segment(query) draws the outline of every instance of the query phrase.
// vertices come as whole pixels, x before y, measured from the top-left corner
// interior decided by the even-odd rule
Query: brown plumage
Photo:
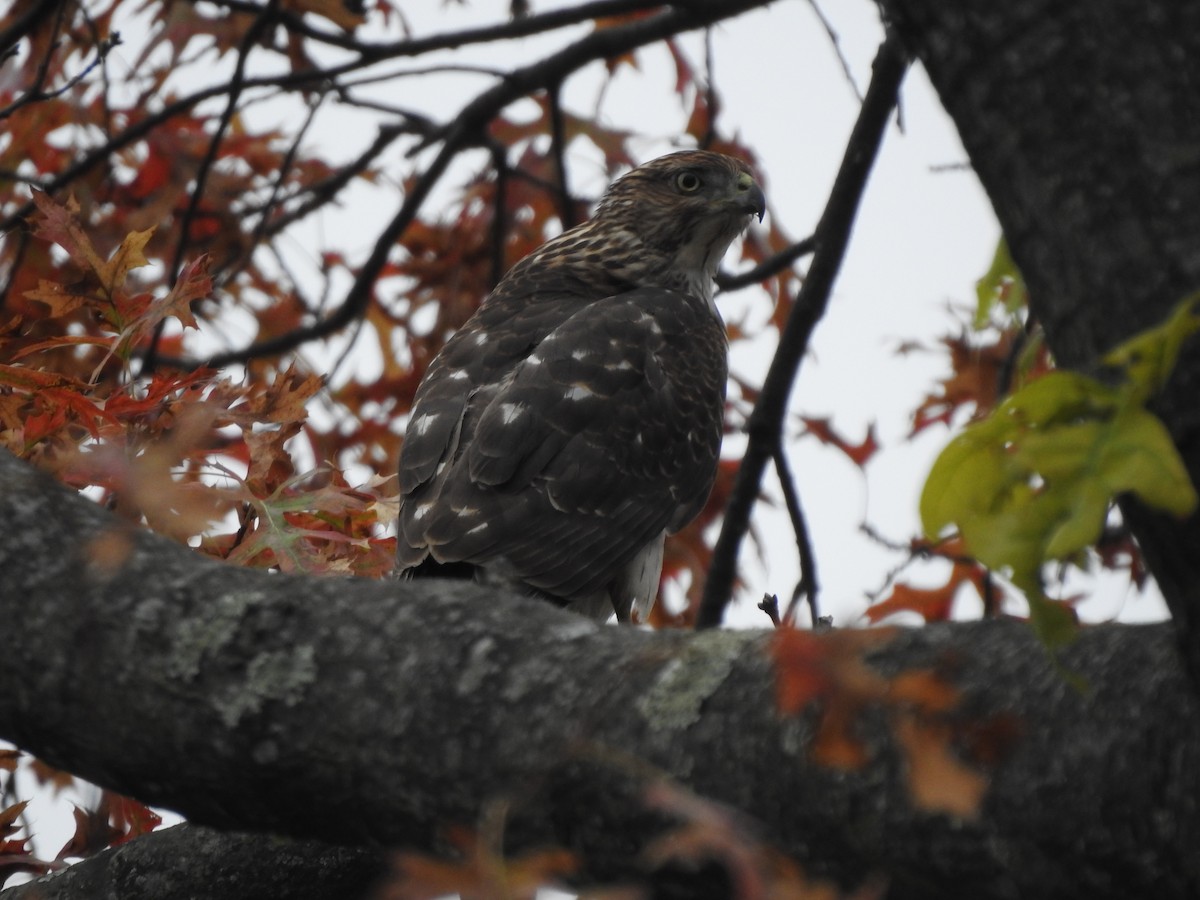
[[[659,158],[629,172],[609,187],[591,220],[556,237],[517,264],[438,354],[417,391],[400,458],[401,503],[398,546],[399,567],[415,567],[429,556],[441,563],[464,562],[593,617],[628,620],[633,605],[644,620],[657,594],[664,538],[696,517],[711,490],[718,462],[727,369],[725,329],[713,301],[713,277],[729,244],[764,207],[763,193],[743,163],[713,152],[683,151]]]

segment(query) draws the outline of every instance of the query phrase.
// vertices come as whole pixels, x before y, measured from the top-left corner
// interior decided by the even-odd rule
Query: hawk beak
[[[741,210],[747,213],[755,214],[761,223],[766,210],[765,196],[761,188],[751,175],[743,172],[738,177],[736,188],[736,200]]]

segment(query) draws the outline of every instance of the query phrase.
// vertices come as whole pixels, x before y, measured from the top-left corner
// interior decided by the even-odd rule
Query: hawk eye
[[[676,176],[675,183],[679,190],[685,193],[691,193],[696,191],[701,187],[702,182],[699,176],[691,171],[683,171]]]

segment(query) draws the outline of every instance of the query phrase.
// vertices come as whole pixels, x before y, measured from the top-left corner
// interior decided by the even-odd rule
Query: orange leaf
[[[964,551],[959,537],[927,549],[934,555],[954,559],[950,575],[943,586],[932,588],[916,588],[903,583],[895,584],[890,595],[884,600],[869,607],[864,614],[868,621],[875,623],[900,612],[915,612],[928,622],[949,620],[954,602],[960,587],[965,584],[972,585],[987,607],[995,602],[992,593],[986,582],[986,568],[974,561],[955,557]]]
[[[35,235],[56,243],[66,251],[73,262],[83,271],[97,272],[103,268],[105,262],[96,251],[77,219],[79,206],[73,197],[64,205],[57,203],[47,194],[36,189],[31,193],[41,215],[35,218]]]
[[[161,319],[173,315],[187,328],[194,328],[198,326],[191,309],[191,304],[195,301],[207,297],[212,291],[212,281],[208,274],[209,256],[205,254],[192,261],[183,268],[175,285],[157,309],[157,317]]]
[[[22,801],[0,811],[0,836],[7,836],[22,827],[17,823],[28,804],[28,801]]]
[[[875,427],[873,423],[868,426],[867,434],[859,444],[852,444],[835,431],[829,418],[815,418],[802,416],[801,418],[807,433],[812,435],[823,443],[833,446],[840,450],[862,469],[875,453],[880,449],[875,433]]]
[[[49,317],[54,318],[61,317],[90,302],[90,298],[83,294],[76,293],[56,282],[39,279],[37,288],[25,291],[23,297],[44,304],[49,308]]]
[[[55,350],[70,346],[92,346],[109,347],[112,342],[112,338],[82,335],[82,336],[61,335],[48,340],[25,346],[10,355],[11,359],[15,361],[49,350]]]
[[[889,616],[907,611],[916,613],[928,621],[944,621],[949,619],[953,603],[959,584],[952,580],[940,587],[929,589],[912,587],[903,583],[895,584],[890,595],[884,600],[869,607],[864,614],[870,622],[875,623]]]
[[[829,677],[824,665],[825,647],[815,634],[793,628],[783,628],[776,631],[772,646],[776,669],[776,704],[780,712],[786,715],[793,715],[801,711],[815,698],[826,692],[829,687]]]
[[[924,714],[949,712],[957,706],[960,698],[959,692],[942,678],[930,670],[914,670],[901,673],[892,679],[888,687],[889,698],[892,702],[907,704]]]
[[[352,5],[347,3],[343,0],[285,0],[283,7],[301,13],[312,13],[326,18],[346,31],[352,31],[366,20],[362,14],[352,11]]]
[[[913,803],[920,808],[933,812],[939,812],[962,818],[975,818],[989,783],[986,777],[970,768],[953,755],[951,748],[952,731],[948,726],[928,723],[909,716],[903,716],[894,723],[894,733],[905,755],[907,766],[907,783]]]
[[[123,833],[121,837],[113,842],[115,846],[121,844],[154,830],[162,821],[161,817],[143,803],[128,797],[109,791],[105,791],[110,820],[115,828]]]
[[[114,291],[123,285],[129,271],[147,265],[148,261],[143,252],[146,245],[154,233],[155,227],[146,230],[130,232],[109,259],[96,268],[96,274],[105,293],[111,297]]]
[[[425,900],[448,895],[511,898],[515,900],[533,900],[541,886],[558,883],[578,869],[578,861],[575,855],[565,850],[552,848],[532,851],[510,859],[498,855],[480,838],[474,838],[463,830],[455,829],[449,839],[460,849],[461,861],[446,861],[414,852],[404,851],[395,855],[395,878],[375,894],[378,900]]]
[[[29,769],[33,774],[40,786],[50,785],[54,794],[57,794],[66,788],[76,785],[75,777],[71,773],[55,768],[39,759],[35,758],[29,762]]]

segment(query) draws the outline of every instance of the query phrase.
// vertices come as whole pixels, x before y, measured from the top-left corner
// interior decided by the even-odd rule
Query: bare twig
[[[863,96],[854,78],[850,65],[841,48],[840,38],[838,34],[816,0],[809,0],[810,5],[830,40],[832,46],[842,68],[846,79],[858,100],[863,102]]]
[[[73,164],[45,183],[43,189],[50,195],[85,175],[97,166],[105,163],[118,151],[138,141],[176,116],[184,114],[203,101],[225,95],[230,91],[228,82],[204,88],[165,106],[159,111],[136,122],[79,158]],[[347,71],[352,71],[359,64],[349,63],[325,70],[315,70],[243,80],[242,87],[271,87],[304,90]],[[33,210],[34,204],[31,200],[0,221],[0,232],[7,231],[19,225]]]
[[[773,627],[780,628],[782,624],[779,612],[779,607],[778,596],[774,594],[764,594],[763,598],[756,607],[763,611],[768,617],[772,623]]]
[[[713,46],[713,29],[709,28],[705,30],[705,100],[707,108],[707,122],[704,135],[700,139],[700,148],[709,149],[716,137],[716,123],[720,110],[720,98],[716,90],[715,81],[715,56]]]
[[[491,261],[489,283],[489,288],[493,288],[503,276],[505,271],[505,243],[507,232],[507,192],[510,171],[504,146],[493,142],[492,149],[492,163],[496,176],[493,199],[493,214],[490,237]]]
[[[752,286],[786,269],[801,257],[812,253],[816,246],[815,236],[810,236],[791,245],[767,258],[749,270],[734,274],[719,272],[715,279],[715,283],[722,292],[728,293]]]
[[[360,175],[400,136],[413,133],[405,124],[389,124],[381,126],[375,140],[353,161],[339,167],[333,175],[309,187],[307,191],[308,197],[293,209],[266,224],[263,234],[265,238],[270,238],[319,209],[332,202],[337,196],[352,180]]]
[[[259,220],[256,224],[250,243],[249,253],[265,239],[271,215],[278,208],[285,183],[292,171],[302,142],[309,131],[320,107],[328,94],[322,92],[309,102],[304,122],[300,125],[281,162],[272,185],[271,193],[259,213]]]
[[[189,202],[180,221],[178,241],[168,275],[170,287],[174,287],[182,269],[188,246],[191,227],[206,189],[208,177],[225,135],[233,119],[245,82],[245,67],[251,49],[258,43],[269,23],[274,19],[280,0],[270,0],[243,37],[239,47],[234,72],[230,80],[225,108],[209,142],[206,152],[197,169]],[[142,361],[141,375],[146,376],[156,368],[158,348],[165,324],[165,319],[161,319],[156,326]]]
[[[733,589],[740,546],[746,532],[765,468],[781,438],[788,397],[815,325],[823,315],[848,242],[854,218],[885,130],[895,108],[900,84],[909,62],[898,36],[891,30],[875,57],[873,77],[828,201],[814,236],[817,250],[783,332],[755,408],[747,424],[748,442],[714,551],[697,620],[698,629],[719,626]]]
[[[222,142],[237,109],[237,104],[245,85],[245,68],[250,51],[258,42],[274,15],[280,0],[270,0],[243,38],[239,47],[234,72],[230,80],[225,108],[208,144],[207,150],[196,171],[194,188],[190,196],[188,205],[180,222],[180,233],[169,274],[172,287],[181,271],[188,244],[188,236],[198,208],[206,188],[208,176],[216,159]],[[147,366],[152,368],[151,361],[155,350],[153,342],[147,357]]]
[[[46,2],[29,4],[25,7],[25,11],[9,27],[0,33],[0,63],[16,54],[16,45],[39,26],[42,20],[53,14],[60,14],[66,4],[66,0],[58,0],[58,2]]]
[[[555,162],[557,178],[557,193],[560,219],[564,230],[571,228],[577,223],[570,193],[565,155],[566,135],[561,100],[561,82],[556,82],[550,86],[547,93],[551,138],[551,153]]]
[[[26,92],[8,106],[0,110],[0,120],[4,120],[24,106],[33,103],[56,98],[65,94],[88,77],[95,68],[101,64],[113,47],[120,45],[120,36],[114,33],[111,39],[99,41],[96,46],[96,56],[82,70],[59,87],[53,90],[46,90],[40,87]],[[45,66],[49,59],[48,54],[39,73],[39,80],[44,82]]]
[[[819,587],[816,571],[816,560],[806,519],[785,449],[780,441],[773,449],[772,457],[781,486],[796,542],[801,572],[787,609],[785,619],[794,624],[800,598],[806,598],[810,608],[812,623],[816,623],[820,617],[817,598]]]
[[[59,40],[48,40],[46,44],[45,52],[38,65],[33,84],[24,96],[40,99],[48,73],[51,60],[59,46]],[[55,16],[53,30],[55,34],[61,33],[68,4],[65,0],[59,0],[55,2],[37,5],[46,7],[45,13],[53,12]],[[34,18],[27,28],[31,30],[41,21]],[[25,105],[24,100],[18,100],[9,110]],[[23,27],[22,22],[18,22],[16,27]]]
[[[310,39],[355,52],[368,62],[404,57],[413,57],[440,50],[453,49],[468,45],[515,39],[562,28],[591,20],[659,7],[661,3],[651,0],[594,0],[594,1],[491,25],[432,35],[426,38],[408,38],[392,42],[375,43],[365,42],[350,34],[326,31],[309,24],[297,13],[284,10],[279,17],[280,23],[287,29]],[[252,14],[260,13],[264,5],[246,0],[205,0],[229,9]]]

